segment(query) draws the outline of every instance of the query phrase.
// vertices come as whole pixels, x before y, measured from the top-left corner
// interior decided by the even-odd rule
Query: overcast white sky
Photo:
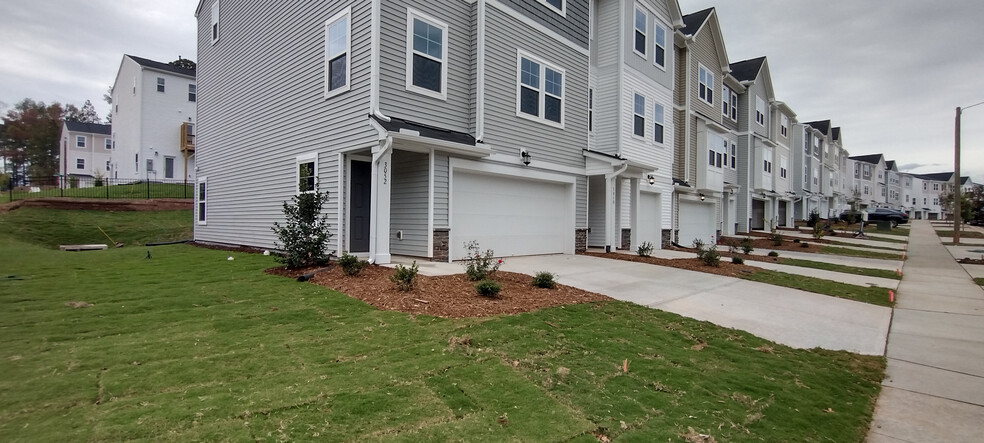
[[[984,32],[979,24],[984,17],[984,0],[824,0],[679,0],[685,15],[712,6],[717,8],[731,62],[767,55],[778,100],[788,103],[803,121],[831,119],[835,126],[842,126],[845,145],[852,155],[883,153],[905,170],[922,173],[953,171],[954,108],[984,101],[984,83],[976,77],[984,72]],[[196,60],[194,9],[198,0],[89,0],[0,1],[0,109],[5,110],[23,98],[80,105],[89,98],[102,116],[110,109],[101,96],[113,82],[123,53],[166,62],[181,56]],[[984,182],[984,105],[966,111],[963,120],[962,175],[970,175],[976,183]]]

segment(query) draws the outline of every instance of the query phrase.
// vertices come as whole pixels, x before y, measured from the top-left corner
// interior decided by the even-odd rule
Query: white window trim
[[[653,45],[654,49],[653,56],[653,65],[661,70],[666,71],[666,62],[668,54],[666,49],[667,27],[659,23],[658,18],[654,16],[653,29]],[[664,63],[662,65],[656,62],[656,55],[657,53],[655,49],[657,47],[663,50]],[[663,34],[663,45],[659,44],[656,38],[657,31],[661,30]]]
[[[314,192],[319,187],[319,171],[318,152],[312,152],[300,155],[295,158],[294,169],[295,176],[294,183],[294,189],[295,195]],[[315,188],[310,191],[300,192],[300,182],[299,165],[303,163],[312,162],[314,163],[314,171],[313,169],[314,176]]]
[[[188,86],[188,94],[189,102],[197,102],[197,85],[194,83],[189,83]],[[191,99],[193,94],[194,96],[194,100]]]
[[[448,78],[448,57],[449,35],[449,28],[447,24],[415,10],[407,7],[407,18],[406,77],[406,90],[442,100],[447,100]],[[441,92],[437,92],[424,88],[413,85],[413,21],[415,18],[442,29],[443,33],[441,65]],[[425,57],[432,58],[428,55],[420,54]]]
[[[641,31],[647,41],[643,45],[644,51],[648,46],[648,31],[649,15],[644,8],[639,5],[635,5],[632,18],[633,22],[632,44],[633,52],[644,59],[648,58],[644,52],[640,52],[636,47],[635,36],[639,30],[636,26],[636,17],[640,12],[646,16],[646,23],[645,28]]]
[[[156,81],[155,90],[160,93],[166,93],[166,79],[163,77],[157,77]]]
[[[593,104],[594,104],[593,96],[594,88],[589,88],[588,101],[588,123],[589,133],[593,133],[593,126],[594,108]]]
[[[708,104],[713,106],[713,98],[714,78],[714,74],[707,68],[702,64],[699,63],[697,74],[698,74],[698,98]],[[705,93],[705,97],[700,97],[700,85],[702,84],[700,80],[700,73],[702,70],[706,73],[704,77],[710,76],[710,84],[703,83],[705,87],[705,91],[709,93]],[[706,100],[709,96],[712,100]]]
[[[521,50],[517,50],[516,69],[516,78],[515,76],[516,88],[515,92],[516,100],[516,116],[562,129],[566,120],[566,107],[567,77],[566,70],[544,60],[520,49]],[[539,91],[541,99],[538,104],[539,108],[537,117],[521,112],[521,91],[523,87],[521,76],[522,72],[522,58],[526,58],[540,65],[540,78]],[[561,103],[561,120],[559,123],[545,118],[546,75],[545,77],[546,67],[561,74],[563,79],[562,92],[560,97]]]
[[[666,136],[665,119],[666,107],[662,104],[654,100],[653,107],[652,105],[653,113],[654,133],[652,139],[652,141],[658,145],[666,145]],[[655,141],[655,125],[659,125],[662,130],[662,135],[663,141]],[[658,107],[662,110],[663,118],[659,120],[656,119],[656,108]]]
[[[731,169],[736,171],[737,167],[737,146],[735,142],[730,142],[730,157],[731,161],[729,163]]]
[[[207,177],[203,176],[198,178],[195,190],[195,201],[196,223],[199,225],[207,225],[208,192],[209,192],[207,181]],[[204,199],[201,198],[202,196],[200,189],[203,184],[205,185]],[[204,210],[202,210],[202,204],[204,204]]]
[[[324,45],[325,55],[325,65],[324,69],[325,75],[325,99],[336,96],[350,90],[351,80],[351,69],[352,59],[351,42],[352,38],[351,27],[351,7],[349,6],[340,11],[326,21],[324,28],[325,41]],[[345,85],[334,90],[330,90],[330,61],[342,53],[329,53],[329,28],[339,21],[346,18],[346,46],[344,52],[346,55],[346,62]],[[409,43],[412,48],[412,41]],[[411,65],[408,69],[412,69]]]
[[[723,84],[721,93],[722,99],[722,114],[726,117],[730,118],[731,112],[730,113],[731,103],[730,98],[731,94],[731,90],[728,86]],[[723,99],[728,96],[728,100]]]
[[[74,169],[80,170],[84,170],[85,168],[85,159],[83,158],[76,158],[76,168]],[[81,165],[80,167],[80,163],[81,161]]]
[[[632,137],[641,139],[645,139],[646,129],[647,126],[646,121],[646,108],[647,110],[646,102],[648,101],[644,95],[637,93],[633,93],[633,102],[632,100],[633,108],[632,133]],[[643,120],[642,124],[643,134],[639,135],[635,133],[635,116],[640,116]],[[636,97],[641,97],[643,100],[643,114],[637,114],[635,107],[635,101]]]
[[[86,138],[85,136],[76,136],[75,145],[76,148],[86,148],[87,143]],[[80,144],[81,141],[81,146]]]
[[[780,118],[780,122],[781,132],[782,136],[788,138],[788,128],[789,120],[787,116],[783,114]]]
[[[211,11],[210,26],[209,31],[211,35],[211,43],[214,45],[219,39],[219,34],[221,30],[219,28],[219,0],[215,0],[215,1],[211,7]]]
[[[729,99],[731,103],[731,113],[730,117],[732,121],[737,122],[738,120],[739,109],[738,108],[738,94],[732,90],[730,93]]]
[[[112,150],[112,140],[111,138],[107,138],[105,139],[104,140],[104,148],[108,150]]]
[[[558,9],[554,6],[550,4],[545,0],[538,0],[538,2],[546,6],[550,10],[558,14],[562,17],[566,17],[566,6],[567,0],[561,0],[561,7],[562,8]]]
[[[763,98],[756,96],[756,121],[758,125],[764,128],[765,127],[766,113],[766,109],[763,108],[767,107]]]

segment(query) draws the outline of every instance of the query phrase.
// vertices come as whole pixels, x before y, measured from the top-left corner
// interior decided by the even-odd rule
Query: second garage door
[[[464,242],[477,240],[482,250],[492,249],[496,256],[510,256],[563,253],[568,250],[568,243],[572,244],[574,234],[572,204],[572,185],[559,183],[529,180],[520,178],[464,172],[455,172],[453,176],[451,203],[451,222],[450,249],[453,260],[461,259],[465,253]]]
[[[662,213],[659,194],[649,193],[642,192],[640,196],[638,222],[638,234],[636,237],[638,244],[645,242],[649,242],[653,244],[655,248],[660,249],[661,245],[662,234],[661,219]]]
[[[690,247],[694,239],[700,239],[707,245],[714,245],[716,241],[716,236],[714,207],[714,203],[701,203],[686,201],[680,201],[679,214],[679,242],[681,246]]]

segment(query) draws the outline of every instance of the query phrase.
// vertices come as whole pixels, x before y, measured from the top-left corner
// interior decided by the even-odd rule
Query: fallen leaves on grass
[[[65,303],[65,306],[67,306],[75,309],[92,307],[94,305],[83,301],[70,301]]]
[[[713,436],[699,433],[692,428],[693,427],[688,427],[688,432],[679,436],[683,438],[689,443],[716,443],[717,441]]]

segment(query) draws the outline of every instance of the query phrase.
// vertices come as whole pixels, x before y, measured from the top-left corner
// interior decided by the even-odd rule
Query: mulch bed
[[[589,256],[635,262],[644,263],[714,274],[733,277],[740,277],[751,274],[759,269],[742,264],[740,265],[731,263],[729,258],[723,256],[717,267],[704,264],[699,258],[671,259],[648,257],[618,253],[605,253],[588,251],[581,254]],[[746,259],[746,255],[741,257]]]
[[[958,263],[965,264],[984,265],[984,259],[983,259],[962,258],[957,260]]]
[[[773,244],[772,240],[768,238],[753,235],[749,237],[755,250],[763,250],[767,251],[776,250],[783,250],[807,252],[818,252],[821,246],[817,245],[829,244],[829,240],[823,240],[817,241],[813,239],[792,239],[788,237],[784,237],[783,243],[777,246]],[[732,241],[738,246],[744,237],[722,237],[717,246],[718,252],[727,253],[728,249],[727,242]],[[807,247],[803,247],[802,244],[807,244]],[[740,245],[737,250],[741,252]],[[799,242],[794,242],[794,240],[799,240]],[[744,258],[746,256],[740,255]]]
[[[368,265],[356,276],[345,275],[339,266],[332,266],[315,274],[311,282],[340,292],[365,302],[379,309],[448,318],[483,317],[504,314],[516,314],[553,306],[611,300],[606,296],[559,284],[552,289],[537,288],[531,285],[532,277],[524,274],[498,271],[491,278],[503,286],[499,296],[494,298],[479,296],[474,289],[475,282],[470,281],[462,274],[447,276],[417,276],[415,289],[407,292],[399,291],[390,279],[394,269],[375,265]],[[317,267],[288,270],[282,267],[266,269],[265,273],[293,278],[323,267]]]

